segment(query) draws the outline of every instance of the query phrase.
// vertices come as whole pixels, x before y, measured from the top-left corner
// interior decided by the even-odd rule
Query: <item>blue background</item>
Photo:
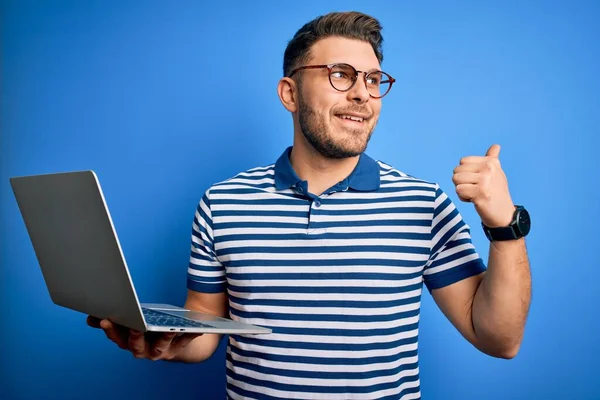
[[[231,2],[33,1],[2,1],[2,80],[0,184],[1,218],[0,285],[2,345],[0,397],[4,399],[157,398],[224,398],[224,341],[214,357],[203,364],[181,365],[135,359],[86,325],[84,315],[52,305],[8,181],[10,176],[94,168],[100,179],[141,300],[183,304],[192,217],[198,200],[209,185],[245,169],[274,162],[292,139],[291,119],[276,96],[284,48],[297,29],[313,17],[334,10],[356,9],[377,16],[384,26],[384,69],[398,81],[384,102],[381,119],[367,153],[410,174],[439,183],[449,193],[473,229],[473,241],[486,261],[489,248],[471,204],[458,202],[451,180],[452,170],[463,155],[482,155],[493,142],[503,145],[500,155],[515,203],[527,205],[534,223],[527,241],[533,273],[533,303],[520,354],[512,361],[493,359],[474,350],[445,319],[428,294],[424,294],[420,344],[422,391],[425,399],[600,399],[600,381],[597,368],[600,349],[597,237],[600,207],[598,181],[600,62],[600,1],[440,2],[425,1],[259,2],[248,5]]]

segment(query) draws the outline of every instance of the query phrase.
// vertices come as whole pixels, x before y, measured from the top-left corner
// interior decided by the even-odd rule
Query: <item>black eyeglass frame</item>
[[[333,63],[335,64],[319,65],[312,65],[302,66],[292,70],[288,76],[290,78],[298,71],[309,69],[321,69],[325,68],[328,69],[328,76],[331,86],[336,90],[342,92],[346,92],[352,89],[358,80],[359,73],[363,73],[364,82],[370,97],[377,99],[381,99],[388,94],[396,80],[389,74],[379,70],[376,70],[368,72],[358,70],[351,65],[346,63]],[[341,90],[336,87],[331,80],[331,76],[333,68],[339,66],[346,66],[355,72],[352,84],[346,90]],[[383,83],[389,83],[389,86],[386,91],[380,96],[374,96],[369,91],[367,81],[369,74],[378,73],[388,77],[389,79],[380,81]]]

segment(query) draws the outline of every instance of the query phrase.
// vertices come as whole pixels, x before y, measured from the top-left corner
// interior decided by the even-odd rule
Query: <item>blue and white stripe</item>
[[[289,148],[274,165],[252,169],[211,187],[201,199],[194,220],[188,282],[189,289],[207,292],[228,291],[231,319],[274,329],[270,335],[230,336],[227,352],[227,395],[233,399],[420,399],[418,355],[418,327],[423,283],[430,289],[442,287],[483,271],[485,266],[472,245],[468,227],[451,201],[438,185],[411,177],[382,162],[376,162],[363,154],[357,168],[351,176],[320,196],[305,195],[307,185],[292,172],[288,157]]]

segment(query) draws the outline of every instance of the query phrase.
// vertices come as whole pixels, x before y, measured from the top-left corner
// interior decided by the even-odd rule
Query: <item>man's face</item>
[[[364,152],[377,123],[381,108],[381,99],[371,98],[365,86],[363,73],[359,73],[357,81],[349,91],[341,92],[333,88],[329,82],[328,69],[303,69],[298,98],[298,123],[305,138],[319,153],[328,158],[344,158],[356,156]],[[380,70],[380,65],[370,44],[364,41],[335,37],[330,37],[319,41],[313,45],[311,53],[312,57],[307,65],[346,63],[361,71]],[[360,117],[362,121],[351,120],[347,116]]]

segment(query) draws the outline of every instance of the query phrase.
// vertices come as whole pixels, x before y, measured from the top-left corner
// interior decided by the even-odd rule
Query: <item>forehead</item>
[[[330,37],[320,40],[313,45],[311,49],[311,56],[310,63],[315,64],[348,63],[360,70],[380,69],[380,65],[372,47],[368,42],[360,40],[337,37]]]

